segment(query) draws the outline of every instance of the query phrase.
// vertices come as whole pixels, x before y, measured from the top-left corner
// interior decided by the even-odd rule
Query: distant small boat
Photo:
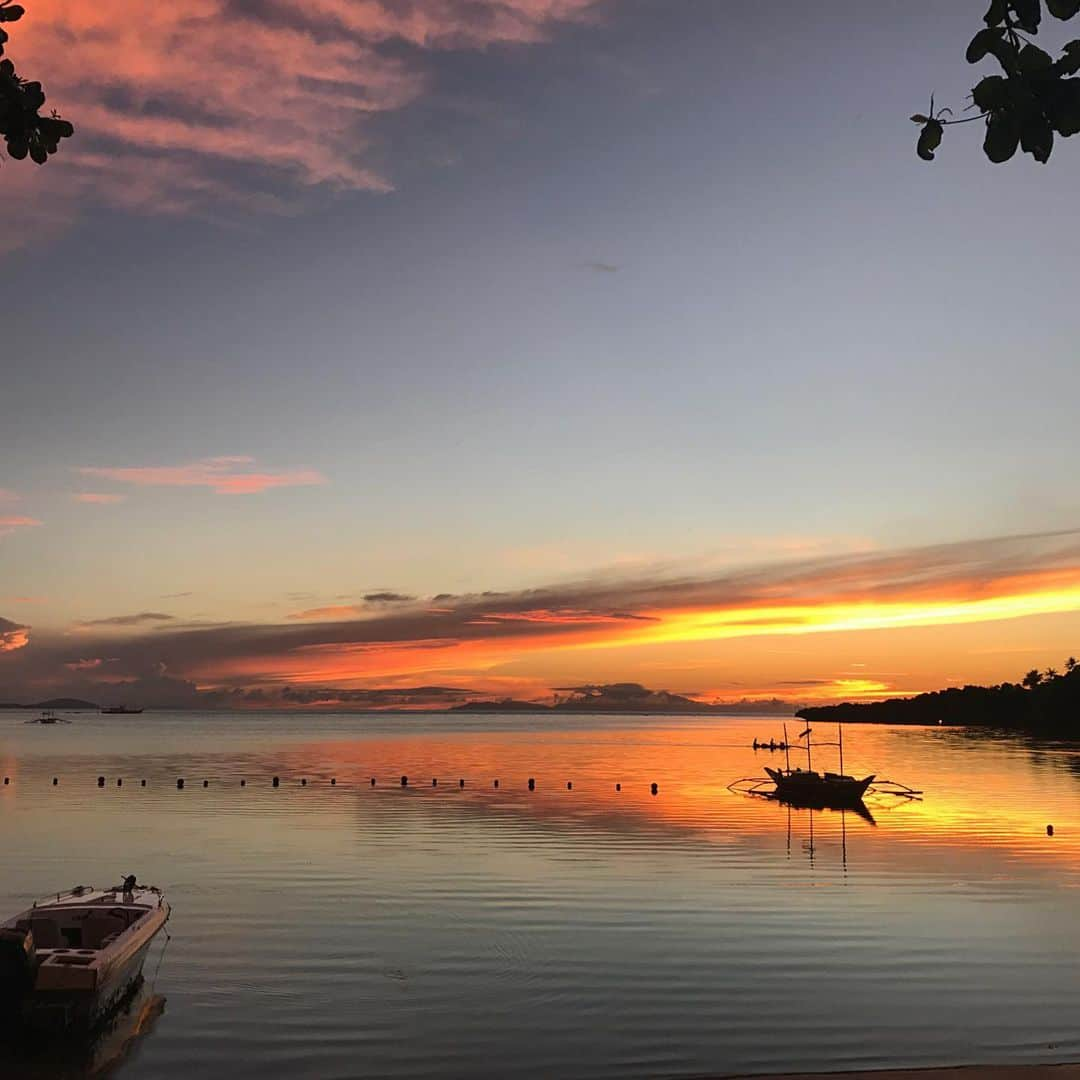
[[[132,708],[122,705],[112,706],[102,707],[100,711],[102,714],[115,715],[134,715],[143,713],[143,708]]]
[[[53,710],[43,710],[39,716],[25,723],[51,725],[59,723],[70,723],[70,721],[64,718],[58,717]]]
[[[0,1021],[55,1031],[80,1031],[95,1028],[139,986],[143,963],[150,944],[169,918],[170,908],[159,888],[138,885],[131,875],[119,886],[99,891],[84,885],[42,900],[0,925]]]

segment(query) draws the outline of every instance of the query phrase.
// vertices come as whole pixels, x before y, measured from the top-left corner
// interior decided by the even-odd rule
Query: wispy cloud
[[[109,203],[147,212],[187,212],[217,205],[282,205],[292,192],[312,187],[386,191],[393,183],[373,162],[372,120],[416,103],[431,86],[431,54],[544,41],[559,25],[591,18],[601,0],[288,0],[237,3],[232,0],[188,0],[184,4],[113,0],[74,4],[63,0],[36,0],[17,28],[20,63],[45,80],[50,100],[76,123],[76,136],[47,170],[11,169],[38,229],[75,217],[81,205]]]
[[[104,627],[135,627],[150,623],[159,623],[173,620],[174,616],[167,613],[145,611],[137,613],[112,616],[90,620],[82,620],[76,625],[81,628]]]
[[[119,493],[109,493],[82,492],[71,495],[73,500],[80,503],[96,505],[112,505],[120,503],[126,500],[127,496]]]
[[[369,688],[374,685],[478,685],[540,656],[546,665],[570,663],[579,671],[593,663],[611,663],[621,649],[641,658],[643,650],[693,642],[966,624],[1080,610],[1080,535],[1080,531],[993,538],[938,546],[810,558],[713,573],[640,572],[620,577],[606,572],[576,581],[518,591],[439,596],[427,602],[314,609],[286,622],[182,628],[157,611],[115,616],[83,624],[75,656],[70,638],[59,635],[23,650],[26,677],[41,683],[56,679],[63,665],[90,656],[115,656],[114,677],[146,678],[161,669],[180,679],[184,696],[197,693],[191,683],[207,688],[336,687]],[[872,696],[888,692],[892,681],[884,672],[828,671],[830,687],[818,686],[815,695]]]
[[[144,487],[204,487],[220,495],[239,495],[254,494],[277,488],[299,486],[321,485],[327,483],[326,477],[316,470],[304,468],[293,468],[276,471],[255,471],[249,467],[255,464],[255,459],[247,456],[224,456],[207,458],[186,464],[165,466],[132,466],[114,467],[84,466],[77,470],[81,475]]]
[[[22,497],[15,491],[10,489],[0,488],[0,504],[17,502]]]
[[[40,520],[28,516],[8,515],[6,516],[0,515],[0,537],[9,535],[20,529],[37,527],[43,524]]]

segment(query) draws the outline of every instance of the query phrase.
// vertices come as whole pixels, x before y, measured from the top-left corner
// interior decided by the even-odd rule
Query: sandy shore
[[[822,1080],[826,1077],[848,1080],[941,1080],[1080,1080],[1080,1062],[1071,1064],[974,1066],[823,1073],[800,1073],[782,1074],[766,1077],[730,1077],[726,1080]]]

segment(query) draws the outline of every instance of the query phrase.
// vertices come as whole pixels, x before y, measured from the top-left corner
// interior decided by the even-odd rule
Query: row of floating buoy
[[[536,779],[530,776],[527,783],[528,791],[536,791]],[[181,790],[185,789],[186,779],[181,777],[176,779],[176,789]],[[273,775],[271,782],[272,788],[279,788],[281,781],[279,775]],[[97,778],[97,786],[103,789],[106,785],[106,777],[100,774]],[[400,785],[403,789],[409,785],[409,777],[403,774],[400,778]],[[651,795],[658,795],[658,784],[654,781],[650,786]],[[459,778],[458,785],[460,789],[466,788],[466,779]],[[51,782],[53,786],[59,786],[59,777],[53,776]],[[209,788],[211,782],[205,778],[202,782],[202,788]],[[246,777],[239,780],[239,787],[246,787],[247,783]],[[3,779],[4,786],[10,786],[10,777],[6,775]],[[337,786],[337,777],[332,777],[329,781],[330,786]],[[300,778],[300,786],[306,787],[308,783],[307,778]],[[499,779],[493,779],[493,787],[498,790],[500,786]],[[124,782],[123,778],[117,778],[116,787],[122,787]],[[622,783],[615,783],[615,791],[622,792]],[[566,790],[573,790],[573,781],[567,781]],[[375,787],[377,782],[375,777],[370,777],[370,786]],[[146,779],[140,779],[140,786],[144,788],[148,785]],[[438,778],[432,778],[432,787],[438,787]]]
[[[760,749],[773,751],[780,750],[786,750],[789,748],[787,742],[771,740],[767,742],[755,739],[752,744],[752,748],[756,750]]]

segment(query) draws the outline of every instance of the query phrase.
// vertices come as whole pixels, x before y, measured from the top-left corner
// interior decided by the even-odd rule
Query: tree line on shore
[[[1042,671],[1033,668],[1017,683],[1006,682],[993,686],[969,685],[920,694],[916,696],[869,703],[848,703],[802,708],[795,714],[807,720],[896,724],[981,726],[994,728],[1027,730],[1044,734],[1080,737],[1080,664],[1075,657],[1069,657],[1062,672],[1052,667]]]

